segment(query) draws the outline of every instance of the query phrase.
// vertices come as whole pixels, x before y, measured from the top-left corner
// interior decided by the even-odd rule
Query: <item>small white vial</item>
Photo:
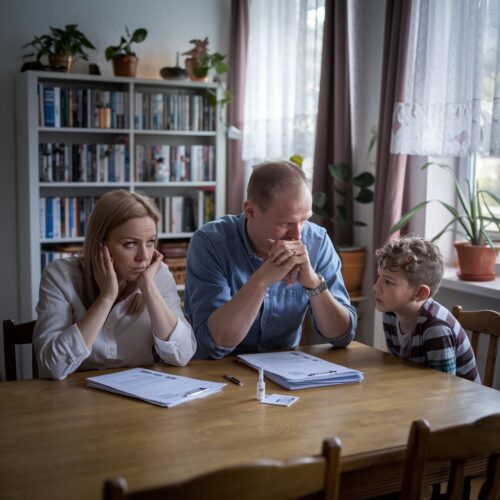
[[[264,374],[264,370],[261,368],[259,368],[259,379],[257,383],[256,390],[256,399],[259,401],[263,401],[265,397],[265,389]]]

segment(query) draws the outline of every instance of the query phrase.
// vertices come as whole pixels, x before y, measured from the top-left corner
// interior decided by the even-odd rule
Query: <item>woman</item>
[[[196,343],[192,329],[184,317],[172,275],[162,260],[162,256],[155,248],[159,215],[155,206],[146,197],[124,190],[116,190],[105,193],[96,204],[87,227],[82,258],[59,259],[47,266],[42,276],[37,311],[38,317],[34,333],[34,346],[41,377],[60,379],[77,370],[146,365],[160,360],[175,365],[186,365],[196,351]]]

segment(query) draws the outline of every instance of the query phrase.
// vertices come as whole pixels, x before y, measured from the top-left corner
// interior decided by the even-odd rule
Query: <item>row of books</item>
[[[193,232],[207,222],[214,220],[215,214],[215,192],[207,190],[199,190],[196,198],[185,196],[168,196],[160,198],[155,198],[155,202],[162,216],[159,227],[160,232],[173,234],[187,232]]]
[[[75,256],[81,256],[83,252],[83,245],[58,245],[48,249],[42,249],[41,254],[41,270],[43,271],[46,266],[55,260],[61,258],[67,258]]]
[[[82,237],[85,233],[85,229],[98,197],[75,197],[52,196],[40,198],[40,238],[44,240]],[[193,232],[205,223],[215,219],[215,192],[211,190],[198,190],[196,197],[182,196],[168,196],[154,199],[161,215],[161,219],[158,227],[159,233],[172,233]]]
[[[38,91],[39,109],[39,125],[45,127],[94,128],[107,128],[124,129],[129,128],[128,93],[119,91],[87,88],[68,88],[39,83]],[[111,110],[103,115],[102,109]],[[109,119],[103,119],[104,116],[109,116]]]
[[[216,111],[215,107],[209,104],[207,95],[196,94],[179,91],[174,92],[152,93],[137,92],[134,97],[134,128],[140,130],[144,129],[155,130],[179,130],[202,131],[214,131],[216,127],[215,115]]]
[[[125,144],[74,144],[52,143],[39,143],[39,176],[40,182],[128,182],[130,178],[130,172],[128,148]]]
[[[188,181],[213,181],[215,177],[215,154],[213,145],[193,145],[189,146],[179,145],[146,145],[138,144],[135,148],[136,155],[135,160],[136,169],[135,176],[135,181],[153,181],[166,182],[171,181],[175,182]]]
[[[72,238],[83,236],[85,231],[86,226],[98,197],[40,197],[40,239],[47,239]]]

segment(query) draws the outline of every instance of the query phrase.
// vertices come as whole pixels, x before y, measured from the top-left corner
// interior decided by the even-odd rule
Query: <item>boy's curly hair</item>
[[[418,286],[423,284],[429,286],[431,298],[437,292],[443,275],[444,268],[442,255],[438,247],[431,242],[420,237],[410,236],[407,236],[391,241],[375,252],[378,266],[382,269],[386,269],[390,271],[402,271],[412,286]]]

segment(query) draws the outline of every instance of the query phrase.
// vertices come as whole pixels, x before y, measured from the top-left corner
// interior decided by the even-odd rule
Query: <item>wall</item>
[[[374,173],[375,149],[369,156],[368,151],[372,128],[378,127],[382,61],[383,55],[383,34],[385,19],[385,0],[353,0],[348,4],[349,12],[354,28],[350,38],[352,48],[350,72],[352,112],[353,169],[355,174],[368,170]],[[372,289],[374,281],[374,273],[372,237],[373,204],[364,204],[354,203],[354,217],[367,223],[368,227],[355,228],[355,243],[367,247],[367,259],[363,287],[363,293],[365,300],[359,303],[359,321],[357,340],[372,345],[374,334],[374,305]]]
[[[208,36],[210,41],[209,50],[229,54],[229,33],[231,0],[122,0],[88,0],[77,2],[73,0],[0,0],[0,44],[2,51],[0,62],[0,108],[2,112],[0,123],[0,149],[2,153],[0,193],[0,227],[3,241],[0,250],[0,274],[2,281],[0,288],[0,319],[10,318],[19,321],[19,307],[18,270],[22,263],[18,261],[16,213],[17,207],[22,200],[16,199],[15,108],[15,79],[23,62],[22,55],[27,52],[21,48],[35,36],[49,32],[49,26],[62,27],[67,24],[78,24],[79,28],[96,47],[98,51],[89,51],[90,61],[98,63],[104,76],[112,76],[111,63],[105,60],[104,49],[109,45],[117,45],[127,25],[131,30],[144,26],[149,32],[147,39],[142,43],[133,46],[140,60],[137,78],[159,78],[159,69],[164,66],[175,66],[175,51],[184,52],[191,48],[190,39]],[[78,63],[76,69],[86,73],[87,64]],[[3,366],[3,347],[0,359]]]

